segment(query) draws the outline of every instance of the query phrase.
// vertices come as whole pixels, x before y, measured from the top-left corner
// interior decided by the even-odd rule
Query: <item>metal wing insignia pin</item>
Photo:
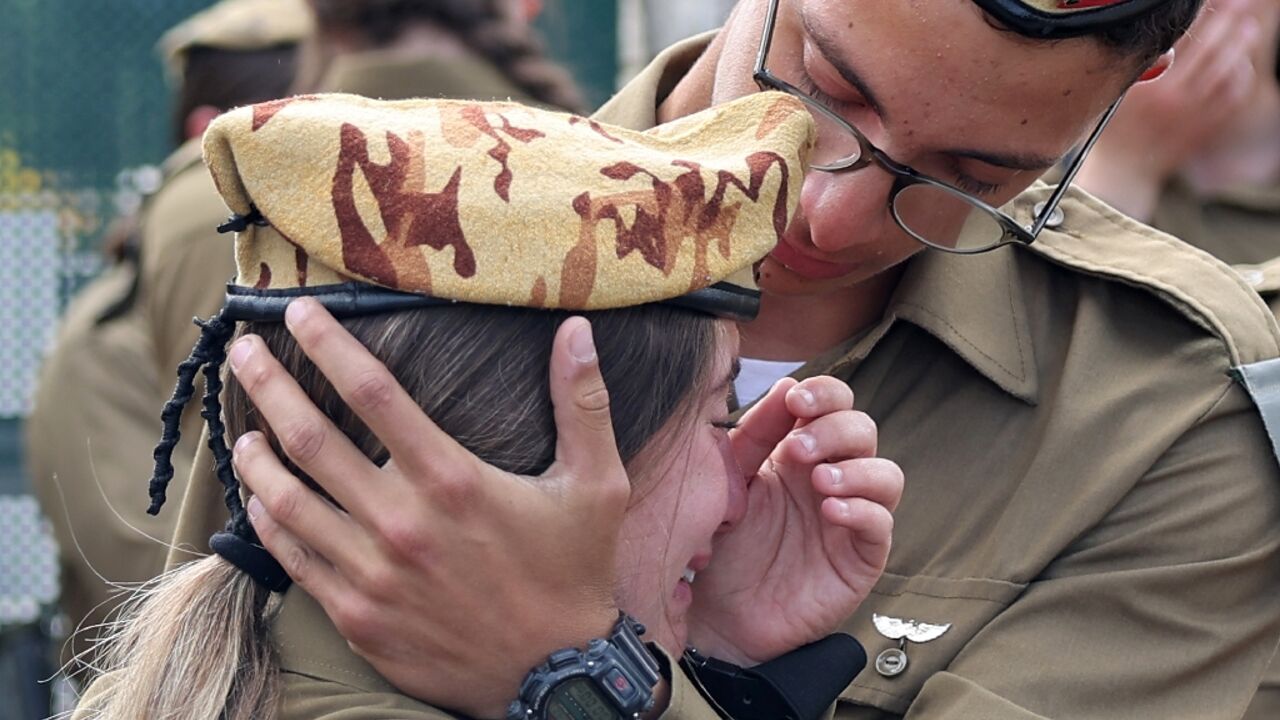
[[[892,640],[905,640],[915,643],[926,643],[941,637],[953,626],[949,623],[945,624],[932,624],[910,619],[905,620],[883,615],[873,614],[872,618],[874,626],[881,635]]]

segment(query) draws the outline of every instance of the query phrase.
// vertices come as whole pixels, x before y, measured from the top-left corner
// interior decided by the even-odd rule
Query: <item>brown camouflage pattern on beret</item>
[[[773,249],[795,210],[813,132],[811,116],[802,103],[782,93],[758,93],[643,133],[602,125],[589,119],[514,104],[442,100],[376,101],[349,95],[302,96],[238,109],[216,119],[204,137],[205,159],[228,206],[242,216],[256,207],[270,226],[250,226],[237,237],[238,284],[272,290],[333,284],[355,279],[389,288],[467,302],[588,310],[634,305],[677,297],[749,270]]]
[[[167,31],[157,43],[157,49],[166,63],[167,71],[174,80],[180,79],[184,73],[186,53],[193,47],[206,47],[219,49],[248,51],[299,43],[314,33],[314,18],[306,0],[224,0],[194,15]]]

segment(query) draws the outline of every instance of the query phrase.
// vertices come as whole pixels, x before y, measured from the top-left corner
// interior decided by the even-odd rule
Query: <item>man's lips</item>
[[[807,256],[783,239],[777,245],[770,255],[775,260],[797,274],[810,279],[820,280],[840,277],[851,273],[857,266],[849,264],[840,264],[823,261]]]

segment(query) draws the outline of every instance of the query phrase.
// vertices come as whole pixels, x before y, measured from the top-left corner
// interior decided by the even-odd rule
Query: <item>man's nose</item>
[[[822,252],[837,253],[859,242],[874,242],[893,222],[889,209],[889,196],[894,184],[894,178],[877,165],[851,172],[833,173],[813,171],[806,176],[801,195],[801,206],[813,246]]]

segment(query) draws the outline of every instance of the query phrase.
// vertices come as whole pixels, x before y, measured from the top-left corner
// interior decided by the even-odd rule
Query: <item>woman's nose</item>
[[[894,178],[878,166],[871,166],[853,172],[833,173],[814,171],[806,175],[801,195],[801,206],[808,228],[812,245],[821,252],[836,254],[854,245],[874,242],[894,223],[889,212],[889,196],[894,184]]]

